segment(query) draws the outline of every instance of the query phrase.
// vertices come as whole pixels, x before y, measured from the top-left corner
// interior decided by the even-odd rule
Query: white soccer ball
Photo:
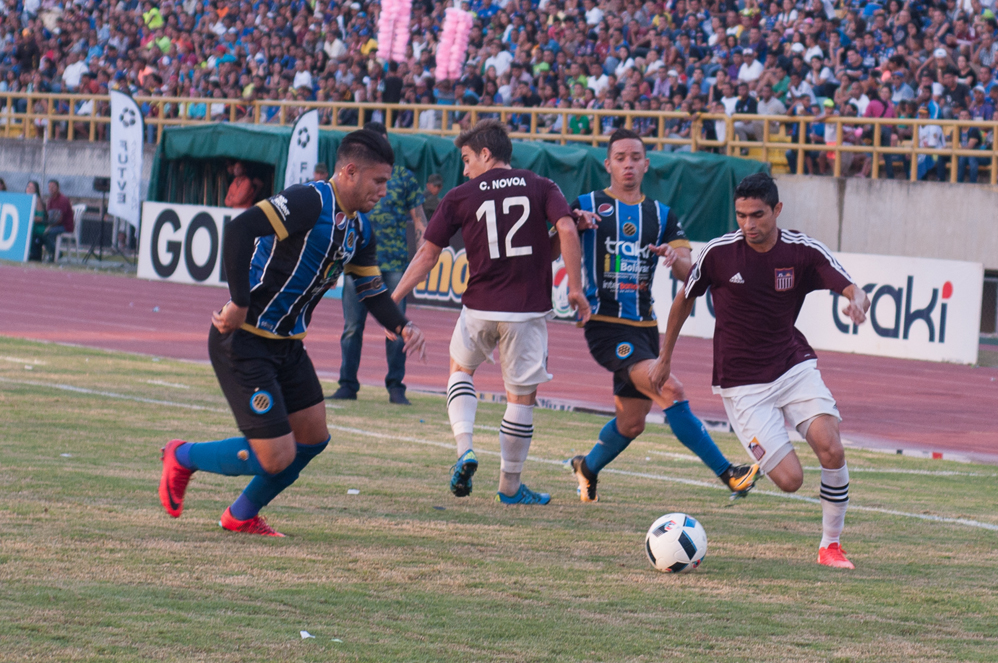
[[[657,570],[667,573],[677,573],[693,570],[699,565],[707,553],[707,535],[702,525],[695,519],[683,513],[671,513],[658,518],[652,525],[646,534],[645,547],[646,553],[651,563]]]

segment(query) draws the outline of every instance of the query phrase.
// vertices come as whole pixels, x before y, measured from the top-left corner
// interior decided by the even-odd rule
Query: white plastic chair
[[[79,258],[80,240],[83,216],[87,208],[86,204],[78,204],[72,206],[74,225],[74,231],[62,233],[56,238],[55,255],[55,260],[59,262],[64,248],[68,256],[72,250],[74,257]]]

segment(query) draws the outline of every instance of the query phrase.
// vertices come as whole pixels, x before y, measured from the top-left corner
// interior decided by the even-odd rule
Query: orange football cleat
[[[839,543],[832,543],[827,547],[819,549],[818,563],[827,566],[835,568],[855,569],[854,564],[847,559],[845,552],[841,547]]]
[[[162,505],[170,516],[177,518],[182,514],[184,494],[193,471],[183,467],[176,459],[176,449],[185,442],[181,440],[171,440],[167,446],[161,449],[161,459],[163,463],[163,467],[159,489],[159,495]]]
[[[244,521],[237,520],[232,515],[228,507],[220,519],[219,524],[222,528],[229,531],[246,533],[277,537],[285,537],[285,535],[276,531],[268,525],[263,517],[258,515]]]

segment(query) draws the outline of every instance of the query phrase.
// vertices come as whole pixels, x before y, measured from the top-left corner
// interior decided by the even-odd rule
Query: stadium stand
[[[994,69],[998,47],[994,0],[889,0],[886,4],[864,0],[669,0],[665,2],[610,0],[463,0],[459,6],[476,14],[464,74],[457,80],[435,80],[434,54],[446,4],[429,0],[413,1],[411,37],[404,61],[392,64],[377,59],[377,21],[381,3],[362,1],[182,2],[3,0],[0,45],[0,123],[19,113],[58,113],[65,117],[108,114],[100,97],[47,99],[2,94],[22,92],[99,95],[115,88],[146,99],[167,98],[170,103],[143,102],[149,141],[158,139],[155,120],[293,122],[295,109],[264,102],[370,102],[405,105],[390,116],[378,108],[328,106],[321,111],[322,124],[354,125],[379,118],[400,129],[432,131],[471,120],[471,113],[412,107],[416,104],[524,108],[504,115],[512,131],[580,138],[627,125],[666,150],[689,150],[691,141],[706,146],[745,142],[726,152],[772,162],[775,171],[868,176],[942,178],[976,181],[978,170],[994,171],[994,111],[998,98]],[[62,121],[51,127],[52,137],[74,137],[74,122]],[[773,145],[790,142],[831,148],[773,149]],[[91,140],[105,138],[106,124],[91,125]],[[701,111],[721,114],[717,121],[701,121]],[[861,148],[876,144],[876,160]],[[777,121],[761,122],[760,115],[780,116]]]

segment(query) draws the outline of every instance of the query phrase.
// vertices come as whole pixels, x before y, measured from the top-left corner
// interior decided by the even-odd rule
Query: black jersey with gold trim
[[[363,299],[386,291],[378,266],[376,241],[370,224],[361,212],[350,216],[339,206],[331,182],[312,182],[293,186],[257,204],[264,212],[274,229],[274,234],[257,238],[250,266],[251,301],[243,329],[269,338],[300,338],[304,336],[313,310],[325,292],[336,284],[342,273],[355,276],[358,295]]]
[[[573,203],[574,208],[597,213],[599,220],[597,227],[581,233],[585,292],[592,309],[593,319],[643,326],[652,326],[656,324],[651,288],[659,258],[648,247],[668,243],[675,248],[689,248],[690,245],[674,211],[660,202],[644,198],[637,204],[627,205],[612,196],[605,190],[583,194]]]

